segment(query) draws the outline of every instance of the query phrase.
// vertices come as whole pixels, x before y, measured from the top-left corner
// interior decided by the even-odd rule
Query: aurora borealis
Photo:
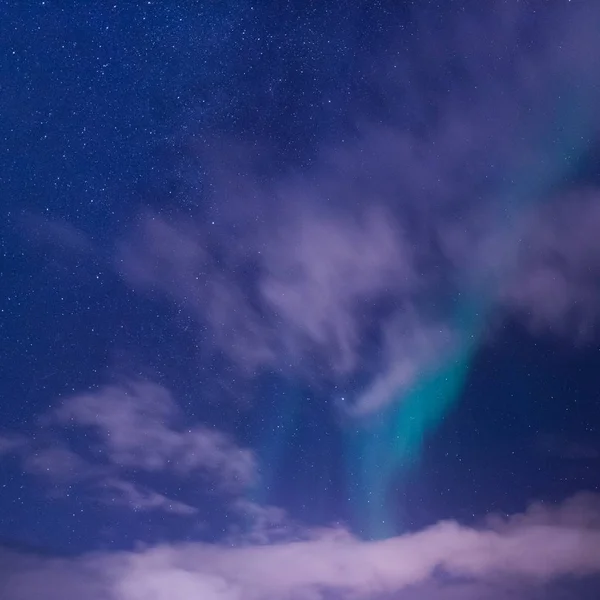
[[[1,67],[3,220],[0,325],[3,334],[0,439],[0,598],[10,600],[85,598],[92,600],[477,600],[594,599],[600,582],[599,408],[600,140],[600,6],[592,0],[405,2],[235,2],[227,3],[5,3]]]
[[[460,296],[455,300],[451,318],[458,340],[449,356],[417,378],[408,389],[398,389],[389,400],[387,408],[366,421],[363,429],[349,438],[351,461],[350,472],[358,471],[357,481],[353,484],[357,513],[367,516],[367,531],[369,536],[385,538],[398,532],[398,525],[386,508],[388,492],[395,478],[402,477],[402,471],[416,464],[425,436],[434,429],[460,395],[473,354],[477,351],[479,339],[486,324],[486,316],[494,308],[498,291],[497,286],[517,268],[519,243],[515,234],[514,248],[507,248],[507,255],[498,258],[502,262],[499,273],[492,273],[488,281],[485,276],[464,300]],[[514,166],[515,173],[507,178],[510,184],[489,192],[500,197],[500,204],[505,210],[505,223],[500,216],[500,226],[522,233],[522,217],[545,201],[548,194],[575,170],[577,163],[588,149],[588,140],[584,134],[592,125],[590,113],[597,97],[595,93],[581,94],[570,92],[566,84],[564,95],[573,95],[571,100],[563,101],[560,94],[556,109],[551,111],[552,117],[543,129],[544,143],[535,139],[536,155],[542,167],[537,171],[524,170],[519,164]]]

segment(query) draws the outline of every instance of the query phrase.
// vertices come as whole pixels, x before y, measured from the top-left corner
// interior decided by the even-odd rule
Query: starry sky
[[[0,0],[0,180],[2,195],[0,294],[0,596],[7,600],[86,598],[94,600],[476,600],[594,599],[600,584],[600,121],[600,5],[594,0],[348,0],[77,2]]]

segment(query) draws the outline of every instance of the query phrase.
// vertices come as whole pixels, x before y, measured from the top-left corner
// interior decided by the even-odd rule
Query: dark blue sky
[[[71,556],[57,578],[56,594],[79,588],[72,574],[93,549],[110,565],[120,550],[146,561],[138,543],[196,555],[207,570],[186,566],[192,579],[180,598],[251,599],[284,598],[373,597],[420,588],[450,599],[480,593],[499,600],[509,588],[488,577],[498,565],[458,567],[447,557],[432,558],[424,573],[372,587],[358,578],[347,587],[307,567],[297,581],[281,585],[261,575],[238,580],[234,566],[209,566],[223,547],[245,548],[256,573],[267,566],[255,548],[286,552],[298,539],[315,545],[315,557],[332,526],[360,540],[387,538],[399,547],[401,565],[413,534],[448,519],[467,535],[491,513],[513,516],[542,501],[551,524],[599,506],[600,465],[599,340],[600,273],[597,103],[600,48],[594,32],[600,16],[594,2],[535,2],[358,2],[0,2],[0,180],[2,192],[0,295],[0,486],[0,543],[21,572],[43,581],[42,568],[21,566],[31,552]],[[152,578],[136,574],[130,588],[107,567],[106,575],[80,584],[115,600],[166,597]],[[534,599],[542,588],[518,582],[535,571],[539,545],[523,542],[518,551],[531,556],[531,567],[509,567],[507,577]],[[548,590],[563,593],[555,579],[578,572],[578,564],[560,560],[542,579]],[[1,573],[0,586],[8,599],[38,597],[18,579],[6,584]],[[582,525],[582,548],[595,540],[597,520]],[[229,597],[208,575],[245,590]],[[553,532],[547,544],[567,547]],[[592,498],[573,509],[569,498]],[[334,547],[322,559],[337,564]],[[583,571],[597,576],[600,564]]]

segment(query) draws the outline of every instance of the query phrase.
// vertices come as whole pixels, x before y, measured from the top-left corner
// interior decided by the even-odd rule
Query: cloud
[[[159,510],[182,516],[190,516],[197,513],[196,507],[163,495],[150,487],[131,480],[137,472],[174,478],[181,482],[193,477],[207,490],[222,497],[224,502],[235,502],[257,479],[257,466],[253,451],[238,446],[229,435],[203,425],[183,426],[183,417],[175,400],[166,388],[148,381],[129,381],[119,385],[109,385],[91,392],[68,397],[38,419],[38,429],[30,435],[4,434],[0,436],[0,457],[16,456],[20,461],[23,471],[51,485],[53,495],[62,486],[77,484],[82,486],[86,493],[106,503],[133,508],[142,511]],[[83,444],[72,444],[72,435],[85,432]],[[96,433],[96,440],[86,429]]]
[[[593,6],[548,7],[543,18],[516,3],[482,15],[457,19],[441,39],[425,34],[419,51],[383,60],[375,86],[393,117],[376,123],[357,115],[355,132],[318,150],[310,169],[261,179],[251,161],[241,169],[239,157],[220,154],[221,181],[234,181],[217,187],[207,202],[218,208],[196,219],[143,212],[134,230],[117,244],[114,263],[125,281],[138,291],[162,296],[194,316],[205,347],[224,355],[248,377],[267,370],[292,373],[310,384],[327,381],[343,388],[349,382],[371,376],[352,403],[360,416],[381,409],[466,341],[455,319],[460,306],[481,297],[484,312],[496,304],[538,326],[575,333],[587,328],[597,304],[595,227],[596,213],[593,201],[564,202],[565,217],[546,214],[543,202],[575,165],[597,123],[591,82],[598,62],[581,43],[582,35],[596,47],[587,24],[598,16]],[[577,89],[575,117],[563,105],[563,91]],[[396,97],[406,98],[405,109],[421,126],[416,128],[394,105]],[[552,144],[545,142],[549,131],[555,131],[557,118],[565,120]],[[457,47],[462,50],[450,61],[445,48]],[[444,89],[433,94],[429,86],[439,84]],[[231,161],[231,177],[227,178],[227,161]],[[448,76],[458,69],[461,77]]]
[[[371,207],[355,215],[315,208],[292,207],[275,227],[250,240],[239,256],[216,257],[211,249],[214,244],[225,244],[225,240],[190,223],[169,222],[157,215],[144,214],[134,235],[120,245],[117,258],[118,268],[125,279],[137,289],[159,293],[189,311],[196,319],[201,330],[210,330],[210,341],[248,375],[274,368],[312,378],[317,370],[326,377],[346,382],[361,367],[370,334],[384,338],[383,361],[389,371],[384,382],[375,381],[363,406],[374,409],[388,401],[381,394],[390,386],[403,383],[408,386],[422,367],[439,359],[452,335],[446,323],[418,308],[417,303],[434,276],[419,273],[419,257],[415,257],[410,236],[404,234],[396,218],[384,207]]]
[[[119,270],[128,281],[142,289],[154,289],[190,310],[200,322],[209,324],[218,347],[251,370],[265,364],[283,364],[302,360],[314,352],[336,372],[346,373],[356,367],[363,331],[356,314],[384,295],[400,290],[410,289],[415,281],[408,246],[401,238],[392,219],[382,210],[370,210],[360,217],[345,217],[339,214],[313,214],[298,210],[287,216],[277,229],[261,234],[272,239],[269,243],[251,242],[246,268],[256,268],[260,273],[255,292],[256,307],[239,277],[244,273],[244,256],[216,257],[210,251],[210,234],[200,231],[192,224],[167,222],[157,215],[143,214],[135,238],[121,243],[117,260]]]
[[[53,439],[52,436],[42,435],[40,441],[34,436],[29,437],[23,434],[14,434],[10,433],[0,435],[0,458],[11,456],[17,457],[21,462],[23,470],[32,475],[41,477],[47,481],[56,484],[66,484],[70,482],[97,476],[102,470],[91,465],[73,451],[60,439]]]
[[[98,433],[109,461],[120,467],[137,467],[152,472],[167,470],[184,476],[195,472],[206,473],[225,489],[244,487],[253,482],[256,476],[256,467],[251,450],[239,448],[225,433],[199,425],[189,428],[181,427],[182,416],[170,392],[163,387],[147,381],[133,381],[121,386],[107,386],[91,393],[73,396],[66,399],[50,414],[50,420],[66,425],[90,428]]]
[[[562,503],[556,506],[548,506],[541,502],[532,503],[525,513],[514,515],[507,519],[491,518],[490,522],[494,528],[502,532],[516,530],[524,526],[552,526],[582,530],[598,531],[600,527],[599,495],[591,492],[582,492],[567,499]]]
[[[93,243],[86,234],[64,219],[52,219],[39,215],[27,213],[21,219],[25,232],[32,242],[42,245],[49,245],[71,251],[80,254],[88,254],[95,250]]]
[[[507,591],[535,590],[562,577],[579,578],[600,574],[600,557],[596,551],[600,543],[600,499],[595,494],[581,494],[560,505],[549,507],[539,503],[520,515],[489,522],[481,528],[469,528],[452,521],[441,522],[420,532],[374,542],[361,541],[342,529],[317,531],[301,540],[289,540],[276,543],[236,547],[196,543],[161,545],[127,552],[99,553],[72,559],[41,559],[10,555],[5,563],[11,562],[10,576],[2,574],[0,589],[7,600],[36,598],[49,583],[58,596],[85,584],[89,600],[135,600],[139,598],[167,599],[256,600],[288,599],[301,600],[324,600],[328,598],[379,599],[403,591],[419,597],[419,590],[435,589],[442,598],[462,597],[455,592],[484,592],[480,597],[504,598]]]
[[[26,444],[26,438],[20,435],[14,434],[2,434],[0,437],[0,457],[8,455],[14,454]]]
[[[43,477],[49,481],[57,483],[66,483],[83,479],[96,475],[97,471],[83,459],[60,442],[37,447],[28,444],[22,448],[22,464],[25,471],[31,474]]]
[[[107,504],[128,507],[136,511],[162,511],[182,516],[190,516],[199,512],[196,508],[158,493],[147,487],[138,485],[130,481],[120,478],[115,470],[105,465],[91,463],[70,449],[60,440],[47,441],[42,445],[24,437],[14,452],[20,457],[23,471],[41,479],[52,486],[51,498],[61,497],[57,492],[61,486],[69,486],[73,484],[86,484],[87,493],[99,493],[102,501]]]
[[[119,245],[116,258],[117,269],[124,278],[138,289],[154,291],[183,306],[195,317],[202,327],[206,321],[206,316],[210,315],[212,335],[218,348],[249,370],[253,370],[258,365],[275,360],[276,356],[272,343],[272,333],[265,329],[260,317],[247,302],[246,294],[230,272],[240,270],[239,265],[230,264],[229,269],[220,264],[219,259],[211,254],[202,233],[193,225],[183,222],[169,222],[155,214],[145,213],[140,217],[138,228],[131,238],[123,241]]]
[[[365,416],[376,412],[387,405],[391,399],[408,390],[413,383],[440,363],[458,347],[459,343],[456,338],[460,334],[446,323],[425,323],[415,310],[407,312],[388,326],[383,338],[383,355],[385,359],[382,363],[379,372],[348,407],[348,412],[355,416]]]
[[[600,223],[600,191],[592,189],[567,194],[536,215],[524,240],[519,246],[518,270],[514,280],[506,288],[504,301],[521,315],[531,327],[538,331],[550,328],[557,334],[575,339],[585,339],[595,329],[600,312]]]
[[[600,444],[591,434],[591,430],[587,435],[579,435],[575,438],[569,435],[553,433],[541,433],[536,436],[534,444],[534,448],[540,453],[550,457],[571,461],[589,461],[600,460]]]
[[[301,525],[291,520],[285,510],[275,506],[261,505],[244,498],[240,498],[231,504],[231,509],[241,518],[244,528],[234,525],[231,529],[229,535],[224,541],[230,541],[231,545],[252,544],[266,544],[288,539],[294,535],[301,535]]]
[[[321,359],[329,363],[334,372],[347,373],[357,368],[361,341],[365,334],[365,323],[357,316],[386,295],[405,294],[412,291],[417,283],[410,247],[393,219],[382,209],[371,209],[359,216],[348,217],[341,214],[300,214],[273,233],[273,238],[261,253],[262,276],[259,284],[260,298],[281,327],[284,346],[299,358],[317,350]]]
[[[139,292],[158,295],[188,312],[196,321],[200,338],[247,377],[269,370],[295,374],[309,384],[324,381],[356,390],[355,380],[368,380],[345,408],[359,417],[379,410],[453,353],[468,335],[454,317],[463,307],[498,305],[538,330],[551,329],[578,339],[591,329],[597,317],[598,226],[597,190],[561,197],[549,207],[545,202],[574,166],[596,124],[594,94],[588,92],[598,73],[597,7],[583,3],[549,3],[535,13],[527,4],[494,3],[483,22],[465,17],[448,39],[438,28],[409,55],[388,54],[374,83],[390,119],[356,117],[356,127],[316,153],[312,165],[295,174],[281,173],[267,181],[250,162],[246,175],[237,174],[236,147],[224,155],[224,181],[231,174],[237,185],[223,186],[206,202],[216,207],[194,218],[143,211],[134,229],[118,242],[113,260],[124,281]],[[331,598],[385,598],[398,593],[449,598],[514,597],[562,577],[600,575],[600,509],[597,495],[580,495],[554,508],[540,503],[509,519],[492,517],[478,529],[447,520],[419,532],[374,542],[362,541],[343,528],[310,530],[291,523],[284,511],[239,499],[257,477],[254,455],[223,432],[198,424],[187,426],[171,392],[152,382],[133,381],[67,397],[39,422],[48,444],[20,437],[0,437],[0,455],[18,454],[26,471],[57,481],[84,481],[107,498],[140,511],[158,510],[191,517],[197,509],[128,478],[134,472],[147,476],[168,475],[187,482],[199,480],[225,494],[229,509],[249,521],[249,531],[234,530],[221,544],[176,543],[52,560],[6,552],[0,561],[0,596],[7,599],[85,597],[95,600],[186,598],[217,600],[325,600]],[[32,221],[38,241],[52,240],[83,253],[94,251],[86,237],[62,221]],[[86,433],[85,460],[67,443],[70,433]]]
[[[180,502],[158,493],[150,489],[139,486],[131,482],[114,478],[109,478],[100,483],[105,492],[105,503],[111,503],[123,504],[130,507],[136,511],[144,511],[161,510],[166,512],[183,516],[188,516],[198,514],[198,509],[187,504]]]

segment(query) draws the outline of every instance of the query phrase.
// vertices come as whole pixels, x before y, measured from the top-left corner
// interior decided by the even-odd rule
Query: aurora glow
[[[424,600],[597,600],[600,587],[600,375],[600,0],[361,0],[102,3],[3,2],[0,174],[3,194],[0,284],[0,413],[0,600]]]
[[[511,254],[503,258],[501,271],[490,273],[489,280],[470,292],[470,297],[465,301],[460,294],[456,300],[458,307],[454,319],[454,327],[459,341],[455,351],[432,372],[423,373],[409,390],[401,390],[386,408],[347,434],[347,463],[350,485],[349,494],[356,515],[361,515],[367,538],[380,539],[395,535],[404,529],[402,523],[395,522],[396,511],[390,506],[390,493],[394,482],[410,469],[416,467],[424,440],[437,426],[459,398],[473,357],[485,328],[488,314],[494,310],[498,284],[510,276],[516,267],[520,240],[525,233],[522,226],[527,220],[522,218],[546,200],[549,192],[575,170],[579,159],[588,148],[588,131],[596,94],[587,88],[585,95],[580,88],[564,87],[566,100],[557,105],[555,117],[545,129],[545,136],[536,146],[537,165],[527,164],[527,170],[516,164],[512,176],[507,177],[510,185],[494,194],[502,199],[501,206],[505,208],[503,226],[514,232],[514,242]]]

